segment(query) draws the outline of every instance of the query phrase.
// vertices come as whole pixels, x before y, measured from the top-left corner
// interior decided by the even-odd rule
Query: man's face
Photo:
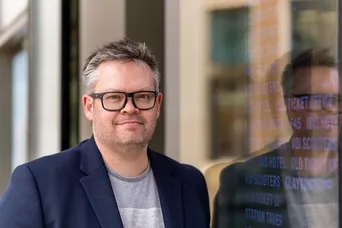
[[[338,133],[338,111],[339,107],[333,107],[333,103],[339,103],[332,99],[338,99],[339,93],[339,78],[337,69],[326,67],[315,67],[309,68],[302,68],[295,71],[293,84],[292,82],[291,96],[302,95],[308,95],[307,97],[303,96],[297,96],[297,98],[290,98],[285,100],[290,121],[300,117],[301,127],[293,127],[295,135],[303,137],[337,137]],[[320,105],[324,106],[320,111]],[[310,106],[310,100],[311,102],[311,109]]]
[[[88,120],[92,121],[93,132],[97,140],[107,146],[122,146],[126,145],[133,146],[145,146],[151,139],[155,128],[156,122],[160,114],[160,109],[163,95],[159,93],[157,97],[154,108],[147,110],[139,110],[133,106],[132,97],[128,97],[126,105],[121,110],[115,111],[108,111],[103,108],[101,103],[101,99],[94,99],[89,96],[84,95],[83,100],[84,109]],[[123,92],[130,93],[140,91],[154,91],[156,90],[152,72],[149,66],[134,62],[126,62],[108,61],[100,64],[98,68],[98,80],[94,91],[95,93],[112,92]]]

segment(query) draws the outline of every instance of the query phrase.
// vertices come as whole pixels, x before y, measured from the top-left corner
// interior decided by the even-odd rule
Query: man
[[[282,82],[284,101],[289,122],[292,126],[293,132],[289,142],[264,154],[253,157],[244,162],[236,163],[223,169],[220,178],[220,186],[215,199],[213,222],[213,228],[272,227],[301,228],[306,227],[338,227],[338,173],[337,169],[339,122],[339,116],[341,112],[341,108],[339,96],[340,92],[338,68],[337,62],[327,49],[308,50],[301,53],[288,64],[283,74]]]
[[[44,157],[17,167],[12,175],[8,186],[0,202],[0,227],[17,228],[116,228],[120,227],[129,228],[186,228],[208,228],[210,218],[207,188],[203,175],[194,167],[181,164],[159,153],[153,151],[147,146],[153,134],[160,111],[163,96],[159,91],[159,74],[155,57],[145,44],[123,39],[103,46],[90,55],[85,64],[83,74],[86,92],[82,99],[85,115],[92,124],[93,136],[72,148],[57,154]]]

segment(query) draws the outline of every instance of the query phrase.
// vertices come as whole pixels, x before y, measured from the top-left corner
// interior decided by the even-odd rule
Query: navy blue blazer
[[[72,148],[57,154],[43,157],[17,167],[12,173],[9,184],[0,200],[0,228],[7,228],[123,228],[120,216],[105,164],[93,138],[91,137]],[[202,173],[192,166],[181,164],[163,155],[149,149],[148,154],[158,188],[164,221],[166,228],[208,228],[210,221],[209,201],[207,187]]]

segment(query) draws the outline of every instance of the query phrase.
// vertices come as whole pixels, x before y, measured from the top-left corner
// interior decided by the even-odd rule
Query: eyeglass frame
[[[156,98],[159,94],[159,92],[157,91],[139,91],[128,93],[124,92],[120,92],[114,91],[116,92],[109,92],[95,93],[91,93],[89,96],[95,99],[97,98],[101,100],[101,104],[103,109],[107,111],[121,111],[126,105],[128,101],[128,98],[131,97],[132,99],[132,103],[135,108],[142,111],[154,109],[157,99]],[[125,100],[121,108],[113,110],[114,109],[109,109],[105,108],[103,100],[104,95],[109,94],[111,93],[115,93],[124,94],[125,96]],[[138,93],[142,93],[144,92],[150,92],[154,94],[154,102],[152,107],[151,108],[141,109],[136,106],[134,99],[134,95]]]

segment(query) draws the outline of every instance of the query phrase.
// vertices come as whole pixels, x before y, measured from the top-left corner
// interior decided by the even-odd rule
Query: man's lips
[[[123,121],[118,123],[118,125],[134,124],[142,124],[142,122],[133,120],[129,120],[131,121]]]

